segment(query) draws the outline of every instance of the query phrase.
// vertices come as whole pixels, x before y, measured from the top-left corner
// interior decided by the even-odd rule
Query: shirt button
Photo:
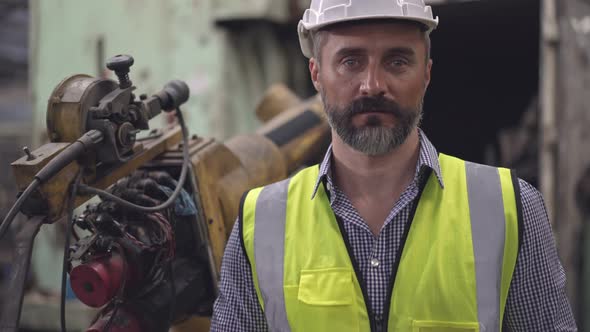
[[[378,267],[380,265],[380,261],[376,258],[372,258],[370,262],[371,266],[374,267]]]

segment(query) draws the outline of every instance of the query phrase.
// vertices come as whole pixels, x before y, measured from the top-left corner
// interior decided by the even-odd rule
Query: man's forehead
[[[334,24],[326,27],[321,30],[333,35],[345,35],[366,34],[372,32],[379,32],[388,33],[392,32],[407,33],[415,33],[419,34],[424,31],[424,26],[420,23],[408,20],[392,19],[371,19],[373,20],[350,21]]]
[[[418,25],[405,22],[395,21],[384,21],[374,22],[368,21],[361,24],[338,24],[322,31],[326,38],[325,45],[329,44],[334,51],[344,47],[362,47],[385,48],[396,47],[402,45],[409,46],[421,44],[423,37],[423,33]]]

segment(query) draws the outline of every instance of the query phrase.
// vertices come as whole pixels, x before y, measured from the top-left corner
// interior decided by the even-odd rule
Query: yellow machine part
[[[330,132],[328,124],[324,116],[321,101],[317,96],[305,101],[299,100],[284,86],[273,86],[267,93],[257,110],[258,117],[267,121],[255,134],[236,136],[224,143],[217,142],[213,140],[203,141],[191,156],[195,177],[198,183],[201,204],[208,224],[209,240],[216,268],[219,274],[223,252],[227,239],[238,214],[239,201],[246,190],[284,179],[311,160],[318,160],[327,144]],[[176,332],[208,331],[210,327],[209,317],[193,317],[171,329]]]

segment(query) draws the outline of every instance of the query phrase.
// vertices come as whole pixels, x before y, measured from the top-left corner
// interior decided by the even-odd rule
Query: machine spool
[[[98,105],[99,101],[109,93],[118,88],[118,84],[114,81],[105,79],[96,78],[83,74],[78,74],[67,77],[58,84],[49,97],[46,115],[46,120],[49,138],[51,142],[73,142],[85,133],[87,128],[88,112],[91,107]]]

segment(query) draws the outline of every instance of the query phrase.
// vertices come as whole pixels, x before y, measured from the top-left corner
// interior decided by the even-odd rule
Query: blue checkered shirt
[[[532,186],[523,180],[519,180],[523,214],[523,238],[506,304],[503,331],[578,331],[565,292],[566,277],[558,257],[552,232],[541,194]],[[341,219],[352,250],[366,284],[368,297],[377,319],[383,316],[389,281],[406,224],[409,220],[412,205],[418,197],[420,185],[432,171],[443,186],[437,151],[424,134],[420,130],[420,151],[414,179],[392,208],[378,236],[374,236],[367,225],[346,196],[332,181],[330,170],[332,152],[330,147],[321,164],[316,186],[324,185],[329,193],[331,206],[336,216]],[[223,260],[219,293],[214,308],[211,331],[267,331],[268,327],[256,294],[249,263],[241,245],[238,220],[235,224],[227,244]],[[373,267],[370,262],[376,259],[381,263]]]

